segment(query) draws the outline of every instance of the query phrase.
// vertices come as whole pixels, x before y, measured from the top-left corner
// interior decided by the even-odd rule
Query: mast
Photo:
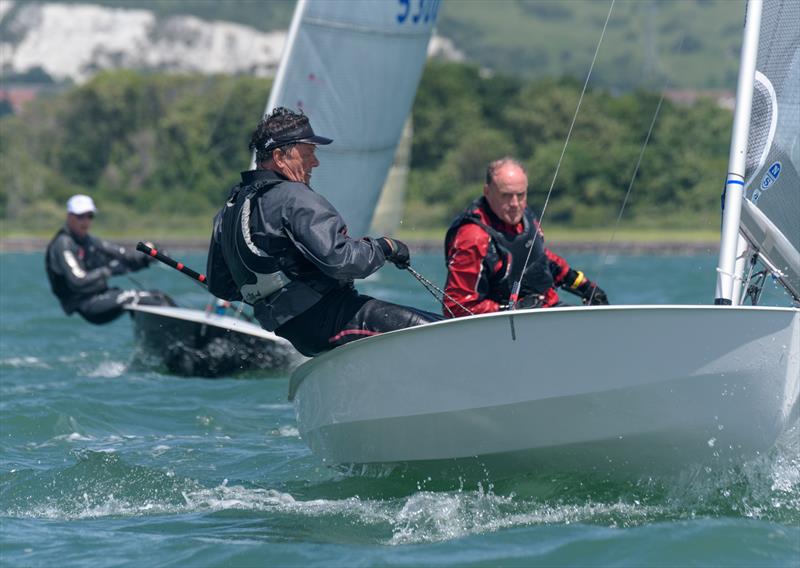
[[[288,32],[277,73],[276,73],[267,103],[265,108],[264,115],[268,114],[275,106],[284,88],[285,79],[287,64],[291,56],[295,41],[305,9],[306,4],[306,0],[297,0],[291,23]],[[249,169],[255,169],[256,165],[256,152],[253,150]]]
[[[739,232],[742,202],[744,197],[745,169],[753,94],[762,8],[762,0],[748,0],[739,74],[738,79],[728,172],[726,180],[719,260],[718,263],[715,305],[731,305],[738,302],[740,294],[734,292],[737,252],[739,245]]]

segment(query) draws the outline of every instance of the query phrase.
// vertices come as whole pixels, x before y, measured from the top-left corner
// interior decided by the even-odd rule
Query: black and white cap
[[[264,143],[264,150],[269,152],[275,149],[289,144],[298,143],[305,143],[319,145],[326,145],[332,143],[332,139],[316,135],[313,130],[309,122],[305,121],[304,123],[292,129],[273,136]]]

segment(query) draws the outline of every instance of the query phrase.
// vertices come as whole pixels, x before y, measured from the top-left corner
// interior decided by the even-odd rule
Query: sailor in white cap
[[[127,290],[108,287],[108,278],[147,267],[153,261],[150,257],[94,237],[88,233],[97,210],[92,198],[86,195],[78,194],[69,198],[66,208],[67,212],[66,222],[50,242],[46,252],[46,269],[53,293],[57,296],[64,310],[68,315],[77,312],[91,323],[98,324],[108,323],[123,314],[123,305],[134,302],[156,305],[174,305],[171,299],[162,292]]]

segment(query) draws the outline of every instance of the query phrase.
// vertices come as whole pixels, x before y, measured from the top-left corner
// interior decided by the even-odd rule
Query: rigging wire
[[[664,89],[662,89],[662,93],[653,115],[648,131],[642,146],[625,195],[618,214],[610,237],[601,257],[601,265],[597,277],[599,281],[603,274],[605,266],[607,266],[611,248],[611,244],[615,238],[625,210],[644,155],[645,151],[650,139],[664,99]],[[590,305],[594,294],[594,290],[589,300]]]
[[[671,85],[668,75],[661,90],[661,95],[652,117],[649,128],[643,143],[626,192],[621,205],[610,237],[601,256],[602,260],[597,275],[598,280],[601,279],[605,268],[608,264],[608,259],[610,255],[611,245],[615,239],[635,181],[637,177],[644,154],[650,140],[665,97],[665,94]],[[682,36],[675,53],[680,54],[685,36]],[[594,293],[594,291],[589,300],[590,304]]]
[[[757,250],[750,256],[749,265],[749,269],[747,277],[743,285],[745,292],[745,299],[749,298],[753,306],[758,305],[766,279],[770,272],[767,267],[762,270],[754,273],[759,257],[759,251]]]
[[[539,219],[541,225],[565,154],[573,130],[576,122],[579,111],[593,71],[594,66],[608,26],[613,9],[616,0],[612,0],[609,9],[605,22],[588,71],[566,138],[549,188],[546,197]],[[516,304],[518,300],[522,279],[522,275],[520,278],[513,286],[508,309],[512,310],[516,309]],[[524,275],[526,269],[532,252],[534,248],[534,244],[539,235],[538,230],[535,234],[524,263],[521,274]]]

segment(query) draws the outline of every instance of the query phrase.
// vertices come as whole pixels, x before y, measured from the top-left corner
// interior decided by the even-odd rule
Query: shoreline
[[[631,240],[623,240],[612,242],[606,242],[586,240],[560,240],[556,238],[547,240],[547,247],[557,253],[602,253],[631,254],[718,254],[719,242],[703,240],[694,241],[646,240],[639,241]],[[44,252],[50,239],[38,237],[10,237],[0,239],[0,253],[15,253]],[[205,251],[209,245],[207,239],[189,238],[168,238],[157,240],[162,248],[170,250]],[[442,251],[442,242],[437,239],[403,239],[412,251],[429,253]],[[128,238],[112,239],[108,239],[126,246],[134,247],[137,241]]]

